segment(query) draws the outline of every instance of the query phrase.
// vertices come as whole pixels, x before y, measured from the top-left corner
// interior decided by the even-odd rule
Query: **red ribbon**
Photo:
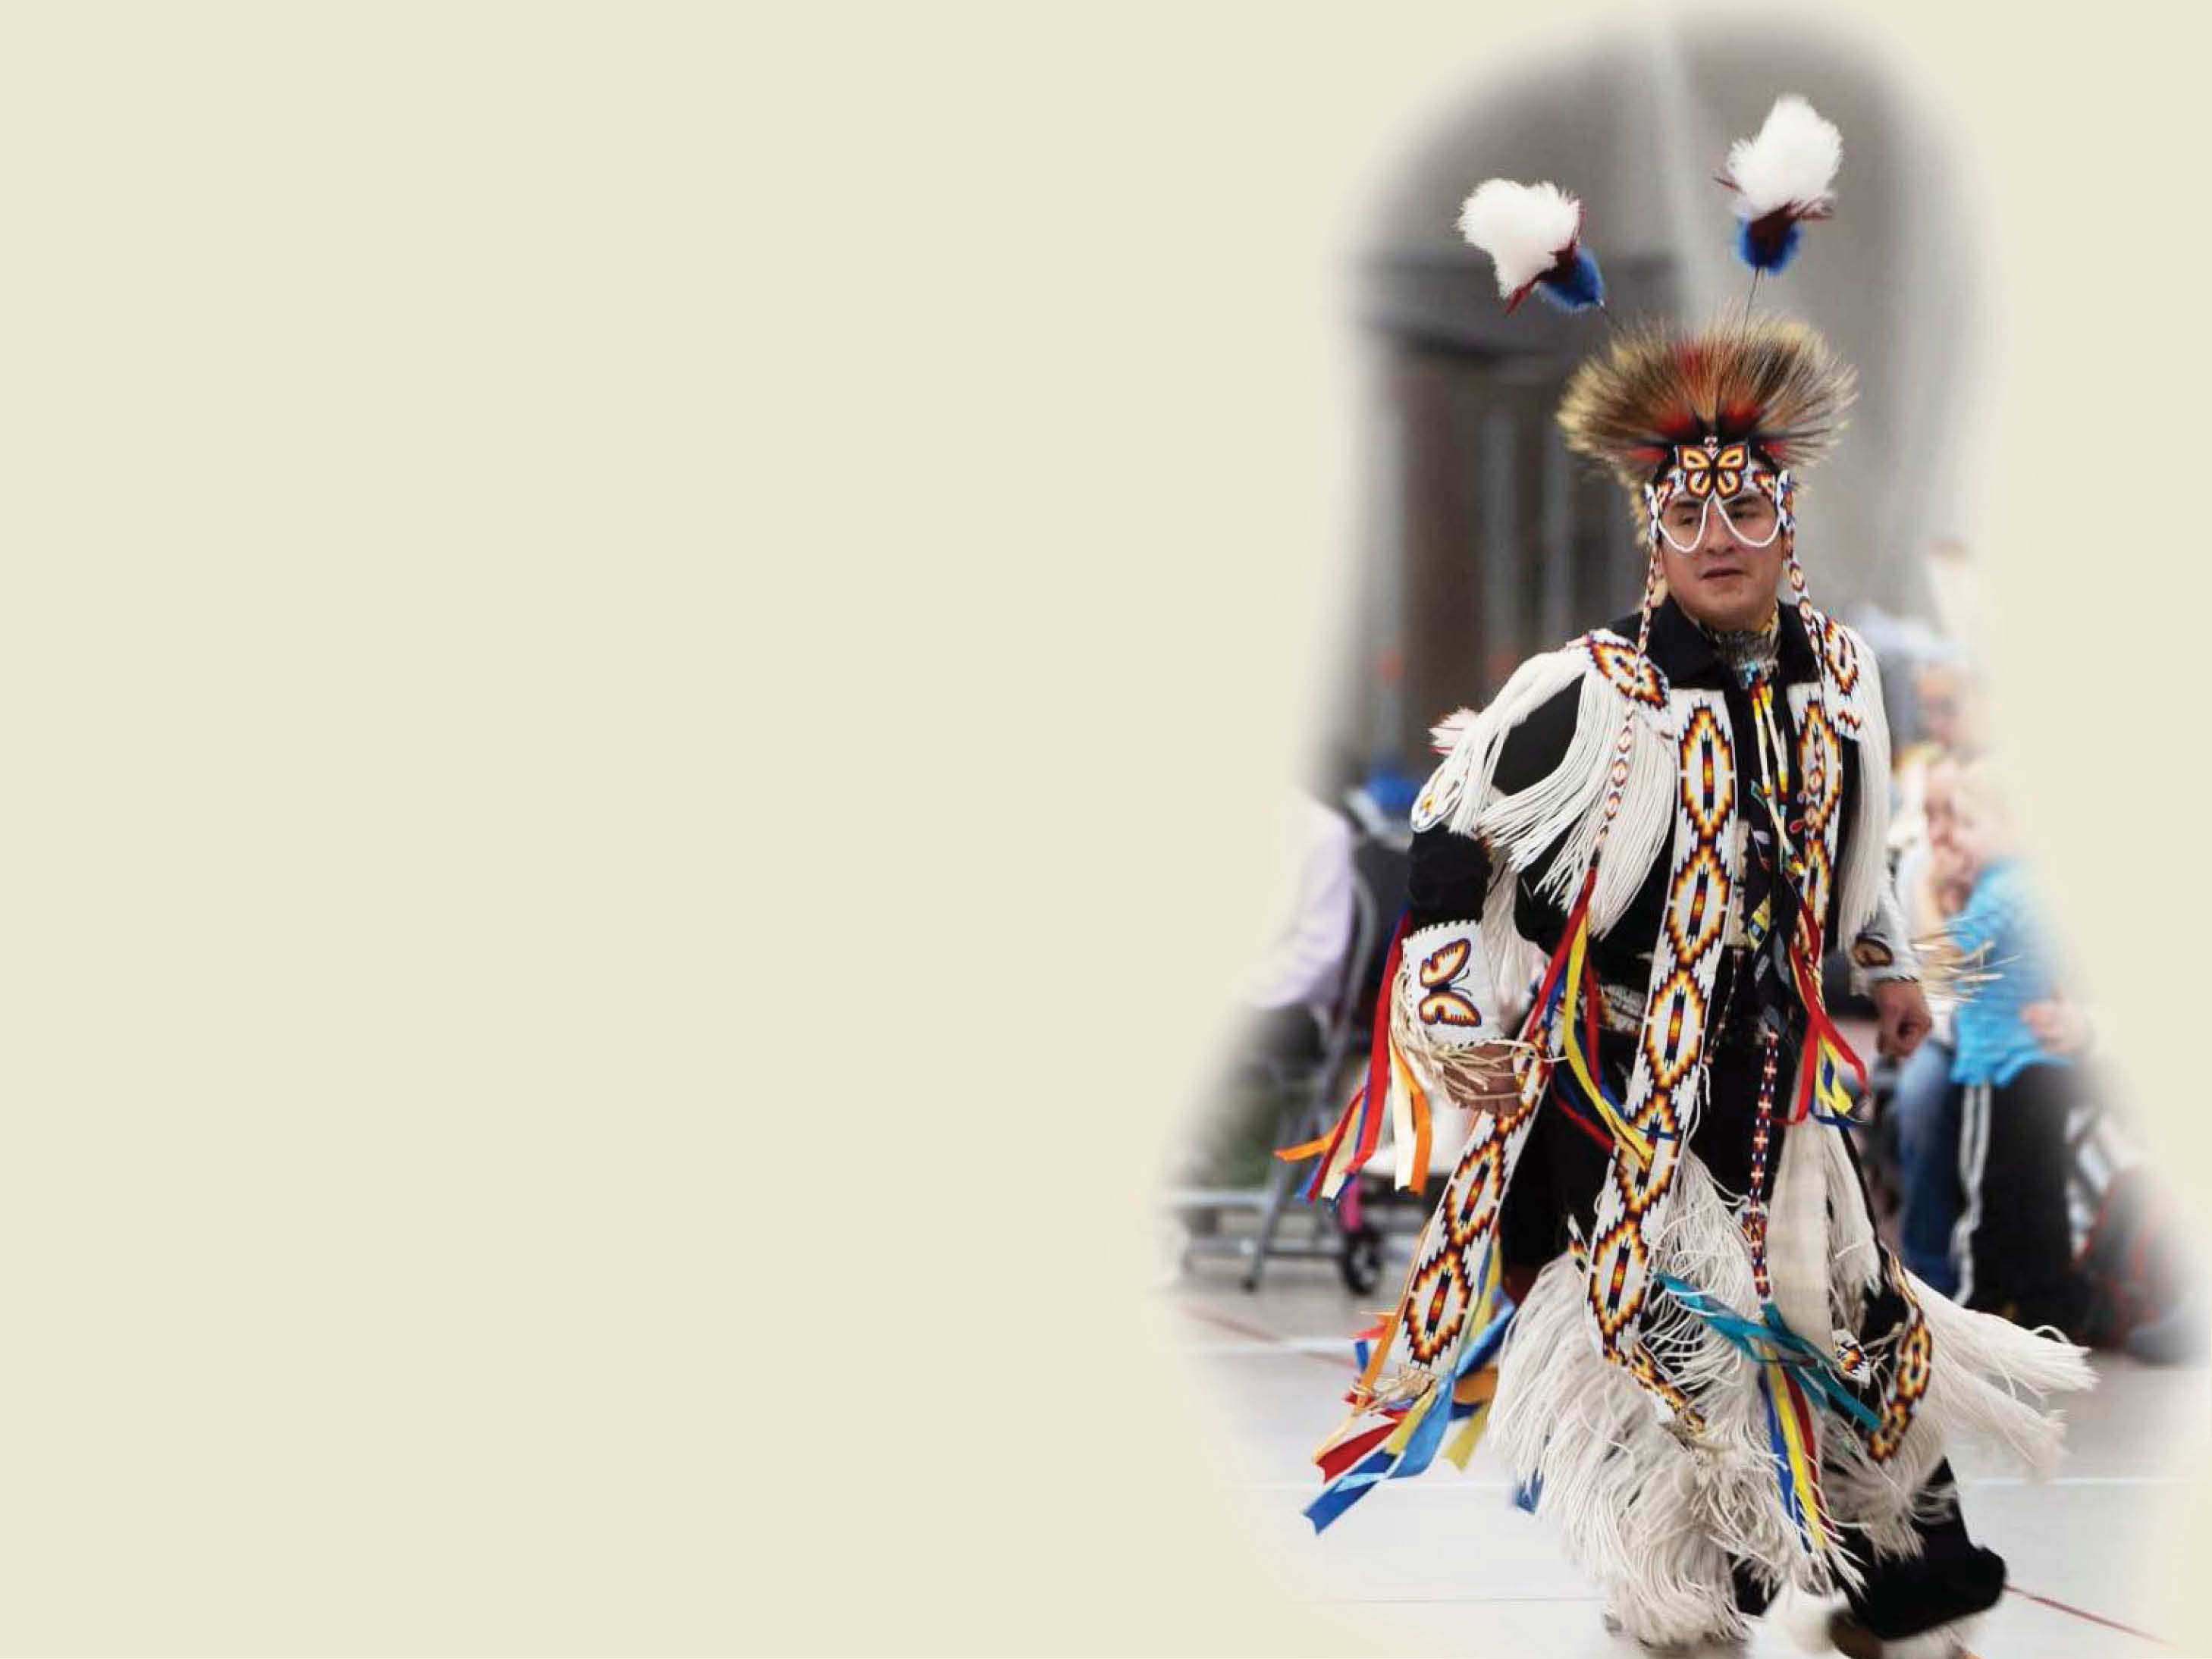
[[[1410,917],[1409,912],[1401,915],[1391,937],[1376,1002],[1371,1033],[1371,1048],[1366,1079],[1339,1119],[1301,1195],[1309,1201],[1315,1200],[1348,1130],[1358,1121],[1359,1133],[1347,1175],[1355,1175],[1371,1156],[1377,1143],[1389,1082],[1389,1052],[1390,1012]]]

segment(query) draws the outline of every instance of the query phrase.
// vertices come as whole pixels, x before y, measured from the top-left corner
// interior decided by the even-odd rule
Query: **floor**
[[[1445,1465],[1372,1493],[1317,1538],[1300,1512],[1319,1486],[1310,1450],[1339,1422],[1352,1364],[1346,1336],[1392,1297],[1403,1254],[1393,1254],[1384,1290],[1355,1297],[1326,1261],[1272,1261],[1259,1291],[1242,1290],[1243,1265],[1231,1257],[1191,1261],[1170,1288],[1185,1346],[1221,1423],[1226,1470],[1260,1534],[1282,1554],[1290,1595],[1328,1604],[1372,1627],[1380,1643],[1404,1652],[1541,1654],[1558,1659],[1627,1659],[1639,1650],[1601,1628],[1601,1604],[1543,1522],[1512,1507],[1507,1480],[1490,1447],[1480,1448],[1464,1474]],[[2098,1389],[2068,1403],[2069,1457],[2058,1479],[2033,1485],[1998,1456],[1972,1446],[1953,1454],[1975,1535],[2008,1559],[2012,1589],[1978,1632],[1972,1650],[1983,1659],[2125,1659],[2175,1651],[2146,1627],[2157,1604],[2144,1578],[2166,1506],[2179,1497],[2175,1469],[2212,1442],[2212,1397],[2203,1367],[2160,1368],[2100,1355]],[[1784,1629],[1761,1623],[1747,1644],[1716,1653],[1770,1659],[1802,1651]]]

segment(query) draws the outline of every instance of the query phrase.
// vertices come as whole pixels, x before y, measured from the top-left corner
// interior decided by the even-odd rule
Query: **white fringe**
[[[1774,1303],[1790,1329],[1814,1343],[1826,1343],[1832,1328],[1831,1313],[1832,1263],[1829,1218],[1831,1188],[1825,1143],[1838,1132],[1809,1118],[1780,1127],[1778,1165],[1773,1197],[1769,1207],[1767,1247],[1769,1273]]]
[[[1645,1326],[1645,1341],[1672,1377],[1695,1395],[1710,1442],[1730,1467],[1743,1470],[1743,1480],[1714,1494],[1731,1507],[1714,1519],[1729,1550],[1745,1558],[1771,1590],[1789,1583],[1814,1593],[1860,1582],[1857,1571],[1840,1552],[1820,1560],[1808,1559],[1784,1510],[1771,1461],[1767,1420],[1755,1366],[1742,1352],[1662,1291]],[[1726,1200],[1700,1161],[1686,1158],[1677,1176],[1673,1207],[1655,1243],[1654,1257],[1660,1268],[1747,1315],[1755,1313],[1759,1301],[1737,1205]]]
[[[1830,1129],[1821,1138],[1830,1224],[1830,1243],[1833,1269],[1832,1311],[1838,1326],[1854,1332],[1858,1330],[1867,1293],[1877,1288],[1882,1277],[1882,1263],[1875,1228],[1845,1139],[1845,1131]]]
[[[1858,791],[1851,832],[1839,874],[1839,939],[1855,939],[1873,916],[1889,881],[1887,853],[1890,813],[1891,745],[1875,654],[1863,637],[1838,623],[1856,652],[1859,680],[1850,700],[1856,721]]]
[[[1698,1462],[1659,1420],[1651,1401],[1626,1373],[1601,1358],[1590,1337],[1581,1276],[1571,1257],[1561,1257],[1542,1271],[1510,1328],[1502,1354],[1491,1431],[1520,1480],[1541,1479],[1538,1514],[1563,1528],[1569,1553],[1601,1582],[1608,1605],[1631,1636],[1655,1644],[1743,1633],[1744,1625],[1734,1604],[1726,1557],[1706,1516]]]
[[[1455,811],[1454,828],[1480,833],[1486,842],[1503,850],[1516,871],[1528,868],[1555,837],[1564,833],[1605,793],[1608,753],[1620,720],[1619,697],[1594,672],[1583,679],[1574,732],[1561,761],[1547,776],[1514,794],[1478,803],[1462,797]]]
[[[1929,1325],[1935,1349],[1930,1385],[1918,1416],[1946,1438],[1960,1431],[2003,1447],[2016,1457],[2033,1479],[2045,1480],[2055,1472],[2063,1450],[2063,1416],[2041,1408],[2040,1399],[2060,1392],[2087,1390],[2096,1384],[2087,1349],[2041,1337],[2000,1317],[1960,1307],[1908,1273],[1907,1277]]]
[[[1601,1358],[1589,1323],[1582,1267],[1565,1256],[1545,1267],[1508,1331],[1491,1430],[1519,1480],[1541,1479],[1540,1516],[1561,1525],[1570,1554],[1603,1582],[1609,1604],[1632,1635],[1650,1643],[1676,1642],[1743,1632],[1730,1581],[1729,1557],[1740,1557],[1770,1588],[1790,1583],[1818,1594],[1860,1579],[1847,1557],[1808,1558],[1784,1509],[1768,1443],[1765,1410],[1753,1362],[1662,1291],[1655,1291],[1644,1330],[1648,1346],[1670,1377],[1695,1394],[1706,1431],[1694,1444],[1679,1436],[1662,1407],[1624,1370]],[[1741,1310],[1757,1303],[1739,1221],[1696,1158],[1683,1157],[1665,1227],[1650,1241],[1655,1266]]]
[[[1673,823],[1679,763],[1670,736],[1673,716],[1637,710],[1595,668],[1583,640],[1523,662],[1491,703],[1473,717],[1455,714],[1436,728],[1437,737],[1452,736],[1454,747],[1425,785],[1411,821],[1417,832],[1441,822],[1457,833],[1478,836],[1498,856],[1500,884],[1529,870],[1554,842],[1565,838],[1559,856],[1543,874],[1540,890],[1562,903],[1571,902],[1599,833],[1615,747],[1624,719],[1634,718],[1629,777],[1592,902],[1592,927],[1601,932],[1615,923],[1633,899],[1664,847]],[[1580,681],[1575,729],[1564,757],[1544,778],[1510,796],[1495,793],[1493,778],[1507,737],[1537,708]],[[1510,901],[1500,921],[1484,927],[1497,983],[1516,986],[1524,975],[1523,954],[1509,947]],[[1684,694],[1693,699],[1716,701],[1712,694]]]
[[[1601,1357],[1588,1310],[1583,1266],[1565,1255],[1543,1269],[1510,1328],[1502,1355],[1491,1431],[1519,1480],[1541,1480],[1540,1516],[1561,1526],[1570,1554],[1601,1581],[1610,1605],[1632,1635],[1650,1643],[1679,1642],[1741,1632],[1729,1580],[1729,1557],[1739,1557],[1771,1590],[1828,1597],[1861,1583],[1861,1571],[1840,1550],[1822,1559],[1808,1556],[1782,1505],[1754,1364],[1666,1292],[1656,1289],[1643,1327],[1645,1343],[1668,1376],[1694,1395],[1706,1431],[1692,1443],[1626,1372]],[[2005,1445],[2039,1476],[2054,1467],[2063,1428],[2027,1397],[2091,1385],[2083,1353],[1952,1304],[1917,1280],[1909,1280],[1929,1323],[1935,1357],[1927,1394],[1896,1456],[1876,1465],[1855,1431],[1823,1419],[1823,1486],[1833,1518],[1864,1528],[1878,1557],[1910,1556],[1920,1547],[1915,1528],[1951,1511],[1956,1490],[1928,1486],[1928,1477],[1954,1435],[1972,1434]],[[1759,1305],[1738,1213],[1695,1156],[1684,1156],[1665,1223],[1650,1240],[1652,1266],[1746,1313]],[[1850,1164],[1836,1132],[1802,1137],[1800,1180],[1820,1182],[1833,1213],[1832,1293],[1853,1329],[1881,1261]],[[1829,1334],[1810,1315],[1802,1334],[1817,1341]]]
[[[1787,695],[1794,724],[1802,733],[1814,697],[1819,696],[1839,739],[1856,747],[1858,785],[1850,830],[1837,872],[1839,941],[1854,940],[1874,916],[1889,878],[1887,858],[1891,805],[1890,786],[1891,744],[1875,654],[1860,635],[1815,611],[1815,625],[1832,628],[1846,636],[1858,668],[1855,686],[1847,694],[1836,684],[1823,641],[1816,636],[1811,642],[1821,662],[1820,681],[1790,685]]]
[[[1479,717],[1475,710],[1462,707],[1436,723],[1431,729],[1431,750],[1439,755],[1449,756],[1454,751],[1466,730]]]
[[[1630,722],[1629,772],[1590,904],[1593,931],[1604,933],[1620,921],[1665,849],[1676,819],[1680,761],[1676,746],[1657,723],[1638,714]],[[1602,830],[1612,765],[1626,705],[1618,695],[1595,673],[1586,684],[1577,740],[1593,725],[1602,729],[1594,754],[1581,760],[1591,773],[1586,787],[1558,790],[1554,809],[1540,818],[1532,800],[1524,823],[1501,811],[1494,825],[1486,814],[1486,830],[1512,838],[1516,867],[1526,868],[1556,836],[1565,836],[1559,856],[1546,873],[1539,890],[1563,905],[1570,903]],[[1714,694],[1689,692],[1671,696],[1668,725],[1680,728],[1680,711],[1700,702],[1717,701]]]
[[[1517,884],[1511,879],[1494,880],[1487,895],[1480,921],[1480,934],[1495,983],[1509,1005],[1524,1011],[1547,961],[1547,952],[1522,936],[1514,924]]]
[[[1448,726],[1456,732],[1453,749],[1431,775],[1412,813],[1412,827],[1418,831],[1443,822],[1459,834],[1474,834],[1475,820],[1490,793],[1492,776],[1507,734],[1532,712],[1592,668],[1587,652],[1579,644],[1571,643],[1559,650],[1542,653],[1522,662],[1491,703],[1468,719],[1455,714],[1436,730],[1441,738]]]
[[[1919,1528],[1942,1519],[1956,1508],[1954,1488],[1931,1488],[1927,1482],[1944,1449],[1942,1436],[1932,1429],[1922,1432],[1928,1407],[1925,1400],[1900,1449],[1887,1462],[1875,1462],[1856,1432],[1838,1432],[1826,1437],[1822,1483],[1832,1514],[1862,1528],[1878,1559],[1907,1558],[1918,1554],[1922,1547]]]
[[[1962,1436],[2006,1449],[2034,1480],[2054,1474],[2063,1451],[2063,1417],[2040,1404],[2046,1395],[2094,1386],[2085,1349],[2052,1341],[1993,1316],[1963,1309],[1908,1273],[1905,1277],[1927,1322],[1933,1346],[1929,1387],[1896,1453],[1885,1462],[1875,1462],[1856,1435],[1833,1435],[1825,1486],[1837,1515],[1864,1528],[1877,1556],[1911,1556],[1920,1548],[1913,1522],[1937,1519],[1955,1504],[1954,1492],[1927,1488],[1928,1478],[1948,1449]]]

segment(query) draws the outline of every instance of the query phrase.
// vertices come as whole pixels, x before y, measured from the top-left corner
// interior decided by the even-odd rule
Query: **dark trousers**
[[[1898,1220],[1899,1253],[1907,1267],[1947,1297],[1956,1293],[1958,1279],[1949,1250],[1962,1202],[1959,1188],[1960,1087],[1949,1079],[1954,1054],[1949,1044],[1930,1038],[1899,1066],[1887,1111],[1894,1126],[1901,1201]]]
[[[1541,1105],[1506,1197],[1501,1227],[1506,1267],[1528,1276],[1568,1246],[1570,1218],[1587,1238],[1613,1153],[1608,1136],[1574,1122],[1556,1097],[1565,1088],[1563,1066],[1555,1077],[1553,1096]],[[1731,1199],[1743,1196],[1749,1184],[1762,1055],[1747,1044],[1718,1043],[1711,1054],[1707,1091],[1689,1146]],[[1617,1100],[1625,1102],[1637,1043],[1634,1036],[1602,1032],[1598,1050],[1603,1073]],[[1778,1134],[1765,1170],[1761,1197],[1771,1200],[1778,1173]],[[1785,1091],[1776,1112],[1787,1111],[1787,1071],[1778,1085]]]
[[[1845,1597],[1854,1619],[1882,1641],[1894,1641],[1986,1611],[2001,1598],[2006,1581],[2006,1565],[1999,1555],[1972,1542],[1954,1506],[1941,1520],[1917,1524],[1921,1553],[1907,1559],[1878,1559],[1863,1531],[1838,1522],[1848,1551],[1864,1574],[1863,1584]],[[1733,1572],[1736,1604],[1747,1615],[1758,1616],[1766,1610],[1770,1599],[1748,1571],[1738,1565]],[[1926,1485],[1937,1490],[1952,1488],[1954,1479],[1947,1460],[1938,1462]]]
[[[1889,1642],[1988,1610],[2001,1598],[2006,1581],[2005,1562],[1997,1553],[1973,1544],[1954,1506],[1942,1520],[1917,1525],[1922,1553],[1906,1559],[1876,1561],[1863,1534],[1847,1526],[1842,1528],[1855,1558],[1866,1571],[1864,1584],[1847,1596],[1853,1615],[1875,1635]],[[1938,1463],[1927,1484],[1940,1490],[1954,1486],[1947,1459]]]
[[[1958,1299],[1964,1306],[1999,1315],[2028,1328],[2049,1325],[2070,1333],[2080,1322],[2080,1298],[2073,1268],[2067,1194],[2069,1153],[2065,1131],[2075,1096],[2073,1068],[2061,1065],[2031,1064],[2002,1085],[1967,1084],[1961,1096],[1960,1160],[1963,1206],[1954,1237],[1953,1256],[1959,1275]]]

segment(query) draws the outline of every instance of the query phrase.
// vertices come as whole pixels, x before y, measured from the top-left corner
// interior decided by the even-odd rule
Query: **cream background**
[[[1219,1496],[1165,1315],[1138,1295],[1154,1179],[1262,913],[1274,792],[1315,724],[1351,527],[1339,258],[1346,224],[1419,117],[1585,7],[1369,6],[97,6],[0,11],[5,512],[0,1043],[0,1645],[10,1651],[1340,1651],[1376,1638],[1305,1607]],[[2201,667],[2148,629],[2207,616],[2194,488],[2203,389],[2203,14],[2118,3],[2039,23],[1976,7],[1886,3],[1853,13],[1957,110],[2003,288],[1985,426],[2000,697],[2054,760],[2027,786],[2072,934],[2173,1170],[2203,1168],[2200,802]],[[2088,280],[2057,227],[2120,226],[2127,284]],[[2124,668],[2129,720],[2082,677]],[[2114,1611],[2186,1635],[2176,1607]]]

